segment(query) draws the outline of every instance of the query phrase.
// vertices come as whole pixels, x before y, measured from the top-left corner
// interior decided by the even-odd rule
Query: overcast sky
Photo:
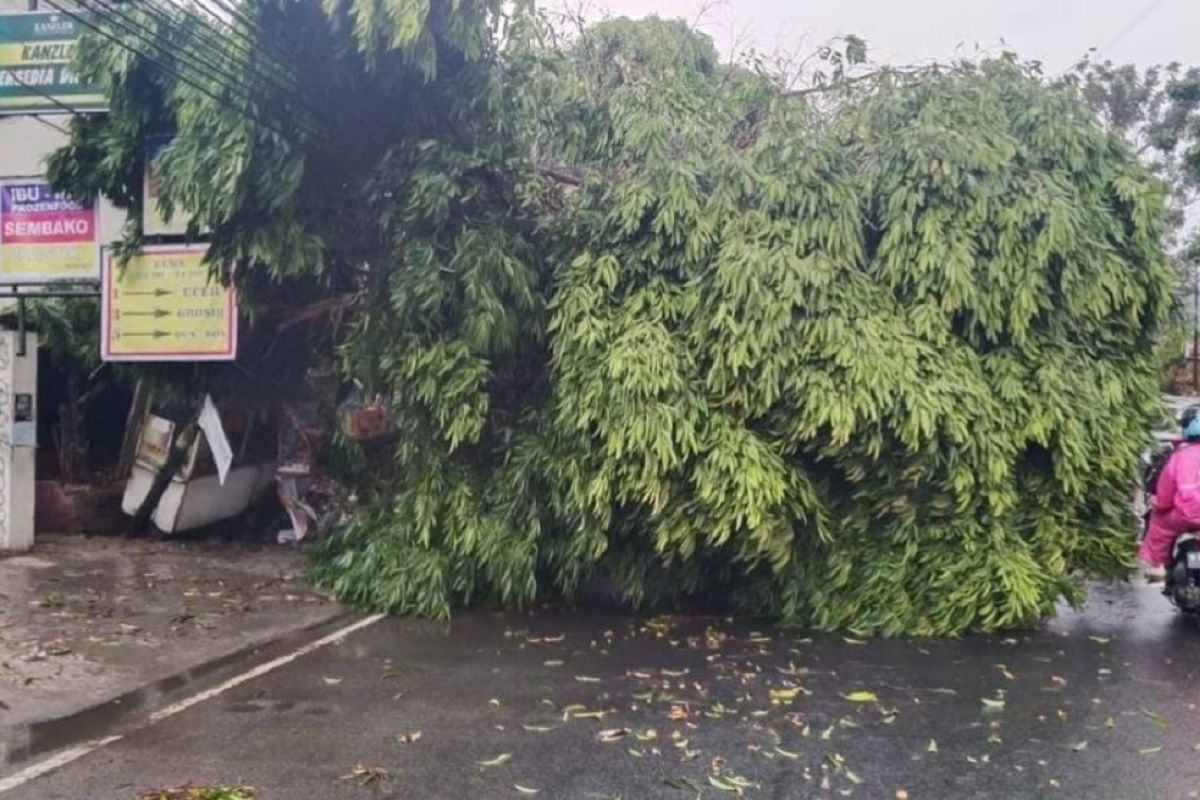
[[[726,57],[736,41],[755,45],[760,51],[810,51],[833,36],[853,32],[868,40],[874,61],[912,63],[924,60],[953,58],[956,52],[971,54],[977,45],[985,49],[1001,48],[1001,40],[1027,60],[1041,60],[1049,70],[1058,72],[1074,64],[1091,46],[1101,48],[1102,54],[1119,62],[1130,61],[1145,65],[1175,61],[1200,65],[1200,0],[724,0],[701,16],[700,26],[714,37]],[[603,11],[635,17],[654,15],[695,19],[710,0],[590,0],[590,16],[598,16]]]

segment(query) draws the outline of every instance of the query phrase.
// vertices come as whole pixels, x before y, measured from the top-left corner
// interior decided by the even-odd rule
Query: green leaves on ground
[[[254,788],[246,786],[234,787],[225,787],[195,784],[189,784],[181,787],[166,789],[152,789],[142,790],[138,795],[138,800],[255,800],[261,796]]]
[[[876,695],[872,692],[864,690],[859,690],[843,695],[846,700],[855,703],[870,703],[878,701]]]

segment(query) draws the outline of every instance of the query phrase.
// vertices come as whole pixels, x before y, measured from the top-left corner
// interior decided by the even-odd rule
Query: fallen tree
[[[176,136],[161,158],[164,192],[212,233],[214,266],[242,262],[248,297],[280,298],[281,281],[308,297],[353,291],[361,298],[334,341],[347,382],[388,397],[399,435],[389,476],[361,486],[369,508],[318,549],[312,576],[353,604],[438,617],[473,601],[528,604],[551,589],[571,596],[585,580],[607,580],[633,602],[716,597],[746,611],[859,632],[942,634],[1024,625],[1050,612],[1058,598],[1080,599],[1080,577],[1125,575],[1135,530],[1128,501],[1158,399],[1154,344],[1170,303],[1171,273],[1162,254],[1164,190],[1080,102],[1073,87],[1049,83],[1011,59],[908,72],[863,70],[861,41],[824,54],[829,81],[800,93],[757,71],[721,66],[705,39],[670,23],[609,23],[559,47],[536,18],[518,11],[500,38],[488,33],[500,10],[485,3],[280,4],[246,4],[260,47],[283,73],[300,76],[308,94],[295,96],[247,62],[244,90],[203,92],[100,39],[81,49],[82,69],[110,89],[114,111],[102,122],[74,122],[72,143],[52,161],[59,185],[119,196],[136,173],[147,119]],[[310,97],[327,98],[337,114],[306,112]],[[181,35],[160,20],[159,38]]]

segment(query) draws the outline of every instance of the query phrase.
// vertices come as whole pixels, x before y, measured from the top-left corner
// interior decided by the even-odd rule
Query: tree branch
[[[903,76],[911,76],[938,69],[936,65],[932,67],[918,67],[903,69],[888,67],[837,81],[803,89],[793,90],[783,93],[787,97],[800,97],[824,93],[890,75]]]
[[[546,166],[548,167],[539,167],[539,172],[546,178],[558,183],[574,187],[578,187],[582,185],[584,179],[580,175],[563,170],[559,168]]]

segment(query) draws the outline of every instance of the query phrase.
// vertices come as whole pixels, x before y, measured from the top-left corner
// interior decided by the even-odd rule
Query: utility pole
[[[34,12],[38,10],[38,0],[27,0],[27,7],[28,11]]]
[[[1192,355],[1193,389],[1195,393],[1200,394],[1200,263],[1193,264],[1193,348]]]

